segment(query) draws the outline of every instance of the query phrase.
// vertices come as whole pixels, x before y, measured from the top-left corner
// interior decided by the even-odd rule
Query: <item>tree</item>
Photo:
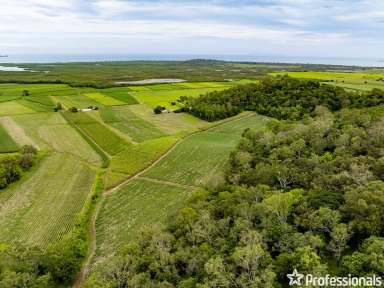
[[[384,209],[384,182],[380,181],[372,181],[363,186],[351,190],[345,193],[344,197],[345,199],[345,203],[342,208],[349,221],[352,229],[363,234],[376,235],[381,235],[384,231],[384,219],[382,216],[382,212]]]
[[[337,260],[339,261],[342,255],[342,253],[347,247],[347,243],[350,238],[350,235],[348,231],[348,227],[346,224],[342,223],[341,224],[337,224],[333,229],[333,231],[329,234],[331,235],[331,239],[329,249],[334,252]]]
[[[23,98],[25,96],[29,96],[30,95],[30,91],[28,90],[23,90],[22,93]]]
[[[162,106],[159,105],[154,108],[154,113],[157,114],[161,114],[165,109],[166,111],[166,108]]]

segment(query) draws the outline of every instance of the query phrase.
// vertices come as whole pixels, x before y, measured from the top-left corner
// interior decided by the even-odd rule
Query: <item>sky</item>
[[[159,0],[0,0],[0,54],[37,54],[41,53],[56,54],[161,54],[226,55],[273,55],[339,57],[384,57],[384,0],[227,0],[181,1]]]

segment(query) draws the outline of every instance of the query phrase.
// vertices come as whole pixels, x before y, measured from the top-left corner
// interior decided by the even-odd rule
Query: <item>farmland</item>
[[[1,212],[0,229],[5,232],[0,237],[0,242],[13,244],[20,240],[27,245],[45,248],[59,240],[72,230],[77,216],[85,204],[92,188],[98,171],[104,171],[104,187],[112,188],[133,176],[151,165],[186,135],[208,126],[206,122],[184,113],[155,115],[151,107],[161,104],[171,107],[171,102],[177,100],[179,96],[197,96],[202,93],[232,86],[241,82],[197,83],[161,84],[146,86],[119,87],[104,89],[73,87],[61,84],[4,84],[0,86],[0,153],[17,152],[22,145],[31,145],[39,150],[39,160],[36,167],[22,177],[19,181],[0,193]],[[166,214],[180,206],[193,185],[184,187],[182,179],[175,179],[175,184],[162,180],[146,176],[122,187],[127,201],[121,203],[122,207],[130,205],[139,207],[136,213],[143,209],[150,210],[155,204],[154,199],[161,198],[161,209],[148,218],[148,224],[164,218]],[[202,161],[213,147],[215,142],[227,142],[222,148],[218,143],[217,158],[218,163],[207,162],[205,171],[222,168],[223,163],[219,153],[227,153],[236,142],[230,136],[220,132],[207,136],[208,132],[200,132],[200,137],[182,140],[183,146],[177,150],[184,157],[182,150],[198,145],[190,151],[202,149],[198,161]],[[98,107],[98,110],[86,113],[73,113],[66,110],[72,107],[86,108],[90,106]],[[132,214],[133,227],[126,227],[131,231],[142,226],[146,220],[143,216],[137,217]],[[102,212],[100,223],[108,223],[112,214]],[[56,112],[52,110],[59,101],[64,107],[63,111]],[[121,221],[131,217],[120,211]],[[144,206],[140,208],[137,201],[142,201]],[[50,219],[49,224],[42,219]],[[191,175],[196,179],[201,176]],[[191,170],[184,170],[186,174]],[[135,201],[128,201],[131,197]],[[180,169],[176,166],[172,169]]]
[[[260,116],[251,114],[236,118],[231,121],[192,135],[182,140],[167,154],[151,168],[119,190],[107,196],[102,206],[96,225],[97,237],[97,256],[104,257],[115,252],[121,245],[136,237],[140,227],[162,221],[182,204],[188,193],[203,185],[209,185],[221,180],[220,176],[227,161],[230,151],[234,149],[241,136],[241,132],[246,128],[263,129],[268,119]],[[144,159],[149,150],[136,159]],[[124,163],[122,161],[120,170],[124,171]],[[147,146],[151,149],[160,145],[154,143],[153,147]],[[112,168],[117,164],[112,163]],[[127,171],[133,168],[127,167]]]
[[[147,225],[158,223],[166,218],[170,211],[174,211],[181,206],[188,195],[188,191],[179,187],[171,186],[166,184],[156,183],[141,179],[138,179],[131,182],[116,193],[112,194],[104,204],[102,208],[96,223],[97,231],[96,237],[97,241],[97,256],[107,256],[117,252],[125,244],[132,239]]]
[[[18,150],[18,146],[11,136],[8,133],[4,128],[4,127],[0,125],[0,140],[1,138],[0,145],[0,153],[14,152]]]
[[[246,128],[262,129],[267,120],[259,116],[250,116],[229,123],[223,124],[217,127],[193,135],[189,137],[175,148],[168,156],[164,158],[154,167],[144,174],[144,176],[165,181],[169,179],[178,183],[188,185],[199,186],[207,184],[220,174],[228,158],[226,156],[237,144],[241,136],[241,132]],[[188,166],[183,164],[188,162]]]
[[[26,179],[0,194],[0,204],[1,202],[0,219],[0,241],[4,243],[12,243],[21,242],[32,246],[47,247],[48,244],[59,239],[73,228],[76,214],[80,212],[91,189],[95,176],[95,172],[76,158],[62,154],[53,154],[42,161],[41,165],[32,173],[28,175]]]
[[[337,72],[287,72],[269,73],[273,76],[283,75],[287,75],[291,77],[303,79],[313,79],[327,82],[328,83],[334,85],[353,91],[369,91],[375,88],[384,89],[384,74],[378,74],[382,71],[376,71],[374,69],[371,73],[367,73],[351,72],[347,73]]]
[[[21,178],[0,191],[0,244],[15,246],[20,242],[29,247],[37,246],[46,252],[59,242],[77,236],[75,244],[89,249],[84,266],[90,269],[92,265],[120,251],[128,242],[137,238],[143,228],[166,222],[169,215],[174,215],[193,191],[202,188],[214,189],[225,182],[224,172],[231,163],[229,156],[243,137],[243,132],[247,127],[263,132],[270,118],[247,111],[227,119],[210,123],[186,113],[171,113],[183,105],[177,100],[182,96],[194,97],[214,91],[220,91],[237,85],[258,82],[260,75],[244,80],[239,72],[231,71],[233,80],[223,76],[220,71],[211,72],[202,77],[205,72],[193,65],[188,67],[191,79],[203,81],[145,85],[131,85],[111,87],[114,81],[132,80],[114,74],[111,64],[107,86],[96,75],[89,84],[83,76],[74,81],[73,76],[62,75],[72,86],[65,84],[0,84],[0,157],[19,156],[23,145],[32,145],[38,150],[37,159],[31,169],[22,173]],[[354,91],[365,91],[375,88],[381,88],[380,71],[362,71],[355,73],[319,71],[305,72],[294,66],[291,72],[275,72],[273,76],[289,73],[293,77],[319,80]],[[253,74],[254,65],[238,64],[234,70]],[[155,114],[153,108],[159,105],[166,107],[169,113]],[[79,253],[76,261],[83,261],[86,255]],[[272,73],[273,69],[266,65],[260,68]],[[65,71],[66,67],[57,64],[56,70]],[[37,74],[30,81],[46,77]],[[213,74],[216,81],[209,81]]]

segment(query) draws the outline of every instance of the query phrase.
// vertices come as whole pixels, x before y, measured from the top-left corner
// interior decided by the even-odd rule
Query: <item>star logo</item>
[[[287,276],[289,279],[290,280],[289,283],[290,286],[296,285],[301,286],[301,280],[304,276],[304,275],[298,272],[295,268],[291,274],[287,274]]]

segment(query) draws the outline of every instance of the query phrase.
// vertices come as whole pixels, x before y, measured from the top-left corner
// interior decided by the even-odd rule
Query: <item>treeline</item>
[[[3,189],[7,187],[12,183],[20,179],[22,173],[30,169],[34,165],[37,155],[37,150],[33,146],[27,145],[28,146],[23,146],[19,154],[10,156],[5,156],[0,159],[0,189]]]
[[[355,108],[370,107],[384,104],[384,91],[377,89],[365,93],[347,92],[342,88],[333,86],[316,81],[300,80],[291,78],[287,76],[276,78],[269,78],[264,80],[257,84],[251,84],[234,87],[227,90],[208,93],[197,98],[192,97],[180,99],[185,105],[184,110],[199,118],[209,121],[213,121],[233,116],[243,111],[254,111],[260,114],[280,119],[286,119],[297,120],[302,118],[306,114],[312,113],[316,106],[321,105],[332,111],[337,111],[343,108]]]
[[[215,188],[201,190],[193,194],[186,205],[170,218],[165,228],[143,229],[139,239],[123,248],[118,255],[100,263],[89,280],[88,287],[176,287],[180,288],[237,287],[288,287],[287,274],[296,269],[304,274],[311,273],[316,276],[329,274],[343,276],[384,275],[384,219],[382,215],[384,208],[384,125],[382,113],[372,113],[373,109],[357,110],[342,110],[335,115],[323,106],[313,110],[314,117],[293,124],[272,120],[265,131],[246,130],[237,148],[231,155],[225,182]]]

